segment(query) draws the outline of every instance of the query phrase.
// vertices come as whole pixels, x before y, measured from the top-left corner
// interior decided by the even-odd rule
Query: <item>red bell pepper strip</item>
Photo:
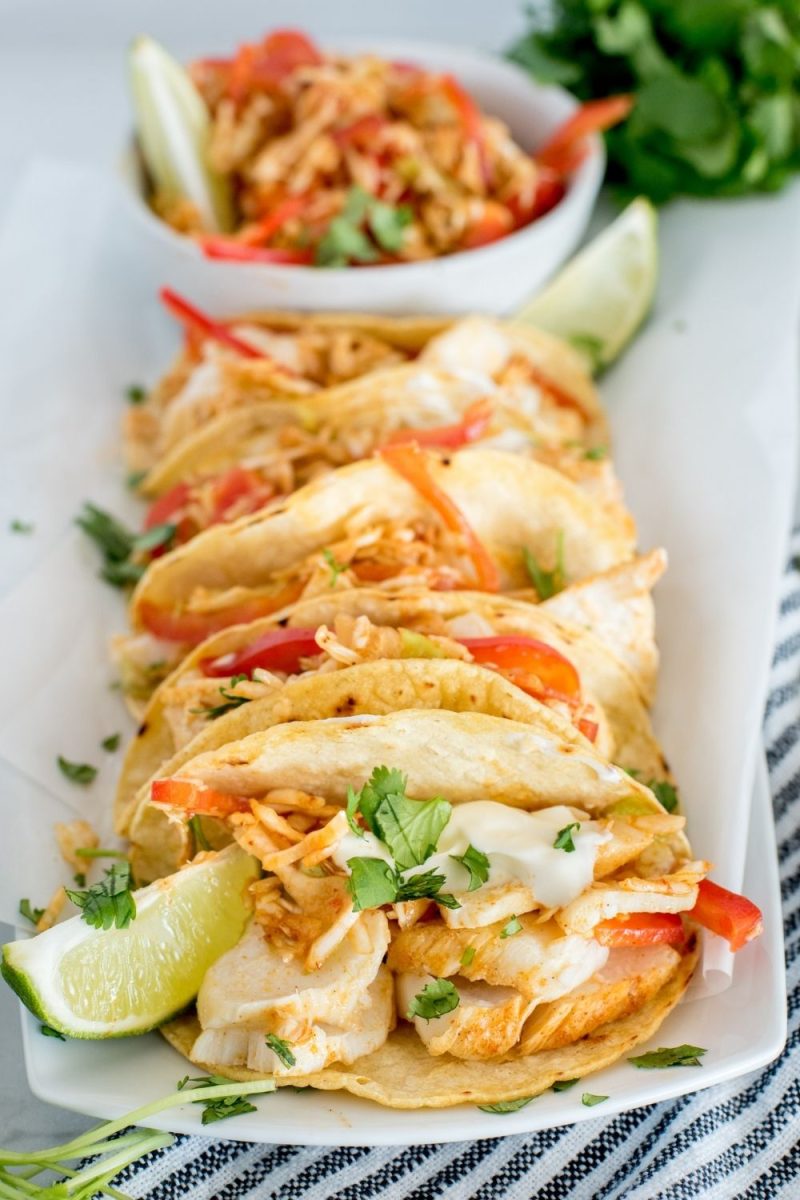
[[[534,677],[538,680],[537,693],[571,701],[580,695],[580,679],[577,671],[570,661],[554,648],[539,640],[521,635],[495,636],[457,639],[470,651],[476,663],[491,663],[501,672],[513,679],[515,672]]]
[[[309,37],[303,32],[293,29],[278,29],[267,35],[262,44],[262,52],[274,70],[279,71],[284,75],[290,74],[299,67],[321,65],[324,61],[323,55]]]
[[[490,400],[482,399],[469,406],[460,422],[454,424],[423,429],[400,429],[393,432],[386,439],[385,446],[413,443],[422,446],[430,446],[440,448],[455,449],[478,440],[484,435],[491,420],[492,406]]]
[[[212,634],[232,625],[246,623],[268,615],[296,601],[302,592],[303,583],[288,584],[271,595],[253,598],[228,608],[205,612],[177,612],[161,608],[149,602],[142,602],[139,611],[140,621],[150,632],[161,639],[191,645],[199,644]]]
[[[320,653],[315,639],[316,628],[279,628],[266,632],[249,645],[239,650],[201,661],[200,666],[206,676],[219,678],[242,673],[251,674],[254,669],[259,668],[295,674],[300,671],[300,659]]]
[[[640,947],[660,944],[679,945],[685,941],[686,934],[679,914],[655,913],[632,913],[618,916],[600,923],[594,929],[595,939],[602,945],[612,948]]]
[[[458,115],[465,137],[475,145],[478,154],[482,179],[487,188],[491,187],[492,173],[487,153],[482,119],[480,110],[472,97],[452,74],[447,74],[442,77],[441,90]]]
[[[202,250],[205,257],[215,260],[280,265],[311,265],[313,261],[313,250],[306,248],[290,248],[253,246],[237,240],[218,235],[203,235],[196,239]],[[266,357],[259,350],[258,357]]]
[[[577,728],[590,742],[594,743],[596,739],[599,728],[598,723],[585,718],[582,718],[577,721]]]
[[[217,477],[212,483],[212,510],[210,524],[217,524],[230,519],[231,510],[236,508],[237,517],[254,512],[266,505],[275,496],[275,489],[260,476],[255,470],[243,468],[237,465]]]
[[[201,814],[221,818],[225,818],[235,813],[250,811],[249,798],[220,792],[214,789],[205,787],[191,780],[167,778],[154,780],[151,785],[151,802],[160,806],[176,809],[189,814]]]
[[[448,494],[435,483],[428,470],[425,460],[418,446],[410,444],[384,447],[377,452],[388,466],[404,478],[437,512],[448,529],[462,536],[475,569],[478,585],[481,590],[495,592],[500,590],[500,576],[496,566],[464,515]]]
[[[164,287],[159,292],[160,299],[170,313],[174,317],[189,331],[197,334],[204,338],[211,338],[249,358],[266,358],[263,352],[231,332],[225,325],[210,318],[181,297],[171,289]]]
[[[169,522],[186,504],[192,491],[186,482],[180,482],[156,499],[147,511],[143,527],[145,531],[162,524]]]
[[[713,933],[726,939],[734,952],[738,951],[748,942],[763,932],[763,918],[760,909],[746,897],[728,890],[705,878],[699,885],[697,902],[688,915],[699,924]]]
[[[634,105],[634,95],[622,94],[586,102],[560,126],[534,157],[539,166],[548,168],[563,177],[578,166],[588,151],[587,137],[610,128],[626,118]]]
[[[242,244],[252,246],[259,246],[262,242],[266,242],[278,232],[289,220],[301,215],[308,205],[308,195],[302,195],[287,196],[268,213],[258,221],[249,226],[238,235],[238,241]]]

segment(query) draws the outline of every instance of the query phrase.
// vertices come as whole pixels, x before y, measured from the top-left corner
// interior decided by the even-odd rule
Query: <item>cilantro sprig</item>
[[[752,0],[681,0],[657,4],[649,0],[554,0],[553,5],[530,7],[530,32],[511,48],[509,55],[542,82],[564,84],[582,100],[598,99],[619,93],[633,93],[635,102],[628,120],[607,134],[611,178],[627,195],[645,194],[659,204],[678,194],[724,196],[779,189],[800,166],[800,10],[796,0],[773,0],[761,5]]]
[[[91,784],[97,776],[98,768],[90,764],[72,761],[58,754],[57,763],[63,775],[72,782],[85,786]]]
[[[423,898],[434,898],[437,903],[452,908],[460,906],[450,894],[440,892],[446,877],[433,869],[404,877],[404,873],[423,864],[435,851],[439,838],[451,815],[451,804],[440,797],[422,801],[410,799],[406,794],[406,777],[398,770],[380,766],[374,769],[369,779],[359,791],[349,788],[346,811],[351,830],[362,838],[365,831],[355,818],[360,814],[367,830],[383,843],[391,856],[393,864],[372,856],[355,856],[347,862],[350,873],[348,885],[356,911],[385,904]]]
[[[214,720],[230,711],[250,702],[251,698],[229,690],[250,677],[246,674],[237,674],[231,678],[228,685],[220,685],[219,691],[224,700],[220,704],[190,709],[192,713],[205,716],[209,720]]]
[[[449,856],[460,865],[469,873],[468,891],[474,891],[482,885],[487,882],[489,874],[489,859],[485,854],[470,844],[462,856],[454,855]]]
[[[572,822],[559,830],[553,843],[553,848],[557,849],[570,853],[575,852],[575,847],[573,834],[580,830],[580,822]]]
[[[19,903],[18,910],[21,916],[36,926],[46,910],[32,906],[29,898],[22,898]]]
[[[66,894],[73,903],[82,910],[81,917],[86,923],[95,928],[107,930],[113,927],[126,928],[136,916],[136,904],[132,889],[132,882],[130,865],[127,861],[114,864],[105,871],[104,879],[81,891],[66,889]]]
[[[97,546],[102,556],[101,577],[113,586],[124,587],[139,581],[145,571],[145,562],[135,560],[137,555],[151,556],[157,550],[171,549],[177,528],[173,523],[158,524],[139,535],[135,534],[109,513],[93,504],[87,502],[75,522]]]

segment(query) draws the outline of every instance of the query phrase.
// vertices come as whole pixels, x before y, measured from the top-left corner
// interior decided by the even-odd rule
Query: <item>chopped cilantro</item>
[[[121,734],[118,732],[104,738],[101,742],[101,748],[110,753],[115,752],[119,746],[121,738]]]
[[[577,1077],[575,1078],[556,1081],[552,1086],[552,1091],[557,1093],[568,1090],[575,1086],[580,1081]]]
[[[580,822],[573,822],[559,830],[553,844],[553,848],[562,850],[569,853],[575,851],[575,847],[573,837],[573,832],[577,832],[580,828]]]
[[[296,1065],[296,1059],[290,1047],[290,1044],[273,1033],[268,1033],[265,1037],[265,1041],[268,1048],[272,1050],[284,1066],[289,1068]]]
[[[26,898],[20,900],[19,905],[19,914],[36,926],[44,913],[45,909],[32,907],[30,900]]]
[[[348,191],[342,211],[332,219],[316,250],[315,261],[318,266],[343,267],[352,262],[373,262],[379,257],[378,248],[393,253],[400,249],[403,239],[403,231],[412,219],[412,211],[406,206],[393,207],[377,199],[360,186],[354,186]]]
[[[70,761],[60,755],[57,758],[57,763],[63,775],[71,781],[84,786],[91,784],[97,776],[98,768],[90,764]]]
[[[648,781],[647,785],[654,794],[662,806],[667,812],[672,813],[677,809],[679,801],[677,791],[673,784],[666,780],[653,780]]]
[[[476,948],[473,946],[467,946],[462,953],[460,960],[461,965],[468,968],[474,960],[476,952]]]
[[[502,1101],[492,1104],[477,1106],[481,1111],[498,1115],[503,1115],[512,1113],[518,1111],[535,1099],[535,1096],[526,1096],[514,1100]]]
[[[566,581],[564,561],[564,531],[559,529],[556,540],[555,566],[550,570],[544,570],[528,547],[523,547],[523,553],[526,570],[540,600],[544,601],[559,593],[566,585]]]
[[[422,991],[416,994],[411,1001],[406,1015],[409,1020],[416,1016],[428,1021],[446,1014],[456,1009],[460,1002],[460,996],[454,984],[449,979],[435,978],[423,987]]]
[[[462,856],[450,855],[453,860],[461,865],[469,874],[468,891],[474,891],[487,881],[489,873],[489,861],[487,856],[470,844]]]
[[[676,1047],[662,1047],[628,1059],[636,1067],[642,1069],[661,1069],[678,1066],[701,1066],[700,1058],[706,1053],[706,1049],[688,1044],[683,1044]]]
[[[204,1125],[256,1111],[256,1107],[247,1100],[246,1096],[234,1094],[208,1101],[200,1098],[191,1102],[204,1105],[201,1120]],[[197,1090],[231,1085],[231,1081],[225,1077],[214,1075],[203,1077],[185,1077],[178,1082],[177,1090]]]
[[[595,446],[586,450],[584,454],[584,460],[591,461],[603,461],[607,456],[608,452],[606,446]]]
[[[11,532],[22,534],[30,534],[34,532],[35,526],[31,523],[15,518],[10,521],[9,527]]]
[[[500,938],[503,939],[513,936],[522,930],[522,926],[517,916],[512,916],[502,929],[500,933]]]
[[[322,554],[330,569],[329,587],[334,587],[340,575],[348,569],[348,564],[340,563],[329,548],[322,549]]]
[[[146,390],[142,385],[136,384],[131,384],[125,390],[125,395],[128,402],[132,405],[138,405],[144,402],[147,396]]]
[[[593,1094],[588,1092],[583,1092],[581,1099],[581,1103],[588,1108],[604,1102],[610,1097],[606,1095]]]
[[[380,859],[365,857],[357,857],[348,860],[347,865],[351,873],[348,879],[348,888],[353,899],[353,910],[358,911],[378,907],[395,901],[397,897],[397,874],[390,865]]]
[[[369,780],[362,788],[354,805],[348,807],[351,817],[360,810],[370,831],[387,845],[398,867],[402,870],[421,864],[435,851],[438,840],[450,817],[452,809],[450,803],[439,797],[424,801],[410,800],[405,793],[406,779],[401,772],[385,767],[376,767]]]
[[[84,891],[74,891],[67,889],[67,897],[82,910],[81,915],[83,920],[92,927],[107,930],[112,927],[126,928],[136,916],[136,904],[131,888],[131,874],[129,862],[114,863],[105,873],[105,878]]]

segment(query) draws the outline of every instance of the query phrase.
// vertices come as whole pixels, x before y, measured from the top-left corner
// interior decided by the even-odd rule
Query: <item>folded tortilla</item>
[[[583,695],[597,710],[607,755],[646,780],[665,778],[668,773],[636,681],[622,659],[631,640],[641,658],[655,657],[651,619],[642,618],[644,606],[637,590],[632,591],[631,636],[619,615],[616,622],[626,631],[620,649],[578,625],[553,617],[548,609],[554,600],[537,606],[508,597],[470,592],[384,591],[368,588],[335,590],[298,603],[283,613],[222,631],[191,651],[151,698],[124,761],[114,805],[119,832],[127,832],[133,810],[143,803],[135,794],[166,763],[168,774],[194,754],[239,738],[284,718],[280,713],[302,711],[304,690],[293,685],[287,697],[284,688],[205,722],[205,726],[188,744],[179,742],[164,710],[169,698],[195,677],[201,661],[241,650],[272,629],[333,627],[337,616],[366,617],[373,625],[405,628],[424,633],[445,632],[451,622],[464,636],[517,635],[540,640],[563,655],[578,669]],[[404,658],[389,663],[371,662],[369,670],[329,671],[308,680],[319,713],[336,716],[342,687],[356,688],[355,712],[389,711],[388,704],[399,708],[435,702],[441,693],[427,682],[430,678],[463,680],[459,695],[486,697],[484,710],[512,716],[504,697],[502,709],[492,707],[500,698],[501,689],[490,687],[483,673],[463,669],[468,665],[451,659],[446,669],[438,665],[442,660],[417,660],[431,665],[432,671],[420,674],[427,687],[413,686],[414,672],[403,667],[414,659]],[[465,708],[464,700],[454,704],[452,690],[439,707]],[[636,589],[643,570],[626,567]],[[598,581],[598,613],[607,589]],[[616,615],[628,600],[618,599],[611,609]],[[380,665],[394,672],[385,675]],[[476,692],[475,679],[483,680]],[[342,683],[342,674],[353,683]]]
[[[634,911],[685,910],[693,904],[691,880],[702,876],[709,864],[689,862],[690,847],[649,790],[549,723],[523,723],[482,713],[411,710],[377,717],[351,717],[280,725],[201,755],[180,767],[177,777],[232,796],[260,798],[277,789],[295,789],[343,806],[350,788],[361,788],[378,764],[402,769],[409,797],[445,796],[454,806],[478,800],[492,800],[536,813],[566,803],[600,821],[619,812],[636,811],[642,829],[671,826],[665,837],[648,833],[649,849],[617,868],[606,883],[592,883],[585,894],[597,907],[595,919],[604,919],[604,897],[634,881],[633,893],[647,897]],[[535,1095],[557,1080],[582,1077],[609,1064],[655,1032],[684,993],[697,959],[696,941],[690,936],[680,949],[663,948],[659,964],[637,969],[631,954],[615,973],[602,967],[574,986],[567,984],[558,999],[536,1003],[514,1046],[495,1057],[481,1050],[475,1056],[430,1052],[410,1026],[402,1022],[380,1045],[348,1065],[337,1062],[307,1074],[291,1074],[276,1081],[329,1090],[343,1089],[394,1108],[441,1107],[467,1102],[485,1104]],[[200,1066],[230,1078],[254,1078],[259,1074],[239,1065],[209,1060],[194,1048],[201,1028],[192,1014],[169,1023],[162,1031],[173,1046]],[[465,979],[487,978],[471,964],[444,970],[463,989]],[[500,942],[506,970],[517,954],[513,937]],[[260,1018],[252,1011],[238,1037],[257,1036]],[[224,1000],[236,1009],[239,974],[234,971]],[[485,925],[461,933],[491,943],[492,929]],[[523,939],[538,928],[536,913],[523,919]],[[435,927],[424,925],[410,931],[428,935]],[[682,886],[686,899],[670,904],[663,896],[674,901]],[[308,970],[308,987],[315,987],[314,970]]]
[[[337,470],[305,486],[286,500],[227,525],[210,528],[185,545],[153,561],[136,588],[130,606],[134,628],[147,626],[146,612],[214,612],[220,628],[230,623],[225,612],[256,603],[268,604],[280,580],[298,580],[301,585],[303,564],[338,542],[387,523],[411,528],[416,522],[438,523],[433,508],[410,483],[378,458]],[[634,547],[633,527],[621,527],[564,477],[548,467],[497,451],[467,450],[444,456],[428,453],[423,456],[431,479],[458,507],[497,566],[501,591],[532,587],[525,565],[525,549],[550,568],[562,543],[566,581],[581,580],[631,558]]]

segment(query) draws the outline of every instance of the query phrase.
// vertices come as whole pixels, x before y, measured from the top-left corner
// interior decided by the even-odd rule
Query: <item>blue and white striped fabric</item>
[[[780,860],[788,973],[789,1035],[785,1054],[761,1072],[679,1099],[604,1119],[530,1135],[440,1146],[328,1149],[251,1145],[185,1136],[121,1176],[125,1190],[144,1200],[418,1200],[442,1197],[464,1200],[748,1200],[794,1199],[800,1195],[800,1141],[796,1133],[800,1107],[800,1086],[797,1049],[800,1036],[800,611],[800,528],[795,533],[783,585],[778,634],[764,728]]]

